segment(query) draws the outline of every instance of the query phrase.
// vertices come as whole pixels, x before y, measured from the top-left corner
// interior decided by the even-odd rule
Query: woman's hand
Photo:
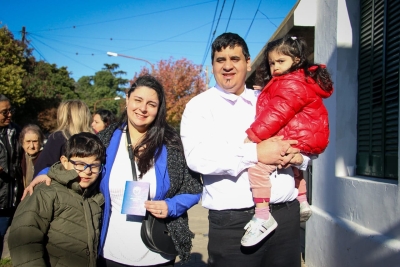
[[[149,212],[153,214],[154,217],[159,218],[166,218],[168,214],[168,206],[166,202],[167,201],[162,200],[160,201],[145,201],[145,207]]]
[[[25,189],[22,196],[21,201],[25,198],[28,193],[29,193],[30,197],[32,195],[34,187],[38,184],[41,183],[45,182],[48,187],[51,183],[51,178],[44,174],[42,175],[40,175],[34,178],[32,181]]]

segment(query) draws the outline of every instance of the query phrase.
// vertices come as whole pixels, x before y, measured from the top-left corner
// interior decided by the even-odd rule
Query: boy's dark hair
[[[228,32],[229,33],[224,33],[217,37],[212,44],[211,62],[213,62],[215,53],[216,51],[219,52],[223,49],[225,49],[228,47],[233,49],[236,45],[237,46],[242,48],[243,55],[247,61],[250,57],[250,54],[246,43],[244,39],[237,34]]]
[[[269,42],[263,53],[264,58],[256,70],[255,84],[264,87],[273,77],[270,70],[268,55],[270,52],[275,51],[281,54],[291,57],[294,62],[296,57],[300,61],[293,64],[293,66],[286,72],[289,73],[299,69],[303,69],[305,74],[306,78],[310,77],[317,82],[322,89],[328,92],[332,90],[332,81],[329,73],[325,67],[323,67],[319,64],[310,64],[307,58],[308,56],[308,49],[307,44],[302,37],[292,36],[287,35],[282,38]],[[313,72],[308,69],[312,66],[317,67]]]
[[[74,135],[69,138],[66,143],[65,148],[65,154],[64,152],[65,157],[69,159],[72,157],[88,157],[95,156],[101,163],[105,163],[105,148],[101,141],[100,141],[99,137],[94,134],[87,132],[83,132]]]

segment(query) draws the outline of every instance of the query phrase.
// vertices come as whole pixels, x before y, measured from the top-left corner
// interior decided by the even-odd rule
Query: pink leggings
[[[255,166],[248,169],[249,178],[250,184],[252,191],[253,198],[265,198],[269,199],[271,195],[271,184],[269,176],[272,172],[276,170],[276,166],[272,165],[267,165],[259,162]],[[298,168],[293,167],[295,183],[296,188],[298,188],[299,194],[297,195],[302,195],[306,193],[306,183],[303,177],[302,172],[297,169]]]

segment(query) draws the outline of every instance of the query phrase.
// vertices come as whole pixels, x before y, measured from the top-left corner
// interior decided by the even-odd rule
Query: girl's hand
[[[252,140],[249,139],[249,137],[245,137],[247,138],[244,140],[244,143],[253,143]]]
[[[32,181],[25,189],[22,196],[21,201],[25,198],[28,193],[29,193],[30,197],[32,195],[34,187],[38,184],[41,183],[45,182],[48,187],[51,183],[51,178],[44,174],[42,175],[36,176]]]
[[[159,218],[166,218],[168,214],[168,207],[167,203],[163,200],[159,201],[145,201],[145,207],[149,212],[153,214],[154,217]]]

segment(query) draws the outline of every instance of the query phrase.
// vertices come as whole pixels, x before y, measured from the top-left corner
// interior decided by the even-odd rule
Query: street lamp
[[[97,103],[102,101],[109,100],[119,100],[122,98],[118,96],[117,97],[111,98],[104,98],[96,100],[94,104],[94,112],[96,111],[96,107]]]
[[[137,60],[143,61],[149,64],[150,64],[152,71],[153,73],[154,71],[154,65],[147,60],[140,58],[129,56],[113,52],[107,52],[107,54],[108,56],[119,57],[117,56],[129,58]]]

